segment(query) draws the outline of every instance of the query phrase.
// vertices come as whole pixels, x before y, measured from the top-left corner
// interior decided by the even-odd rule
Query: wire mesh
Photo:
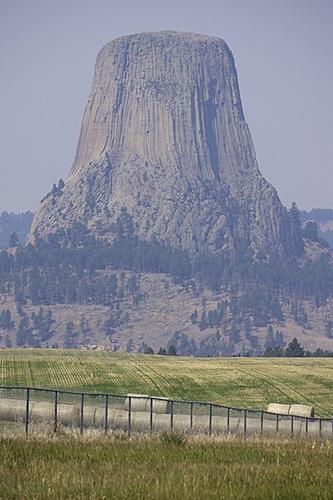
[[[57,432],[64,432],[69,429],[73,429],[77,430],[80,429],[81,419],[81,394],[76,394],[64,392],[58,392],[57,403]]]
[[[106,394],[78,393],[56,390],[29,388],[1,387],[0,392],[0,434],[42,433],[59,432],[73,429],[77,432],[108,432],[119,431],[149,433],[176,431],[211,434],[228,433],[249,435],[273,435],[321,437],[325,439],[333,439],[333,419],[303,417],[270,413],[265,411],[230,408],[203,402],[173,401],[165,398],[138,395],[116,396]]]
[[[8,435],[14,434],[17,435],[24,434],[25,430],[26,404],[26,390],[24,389],[0,388],[0,430],[1,434]]]
[[[215,434],[228,433],[228,408],[215,405],[212,405],[212,433]]]
[[[29,391],[29,412],[28,433],[50,433],[54,431],[55,412],[54,393],[31,388]]]
[[[108,395],[108,432],[118,431],[122,431],[131,432],[132,423],[135,418],[133,418],[134,412],[132,408],[133,398],[129,398],[125,397]],[[128,418],[130,414],[131,418]],[[131,412],[128,411],[131,409]]]
[[[233,434],[244,434],[244,413],[242,410],[236,409],[230,409],[229,416],[229,432]]]
[[[333,420],[331,419],[324,419],[322,420],[321,421],[321,427],[319,430],[319,432],[322,438],[327,439],[332,439],[333,437]]]
[[[243,433],[249,436],[252,435],[258,435],[262,434],[263,416],[263,412],[259,411],[249,410],[247,410],[246,419],[246,432]]]
[[[90,394],[84,394],[83,403],[83,417],[82,422],[83,428],[83,432],[88,431],[97,430],[101,432],[105,429],[105,397],[100,395]]]

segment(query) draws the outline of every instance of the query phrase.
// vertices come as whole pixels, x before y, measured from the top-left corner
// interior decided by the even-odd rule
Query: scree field
[[[317,414],[321,416],[333,416],[333,359],[325,358],[259,358],[195,358],[90,352],[74,350],[25,350],[0,350],[0,384],[77,390],[118,394],[137,393],[170,397],[176,399],[206,401],[238,407],[265,409],[269,402],[293,403],[295,402],[313,405]]]

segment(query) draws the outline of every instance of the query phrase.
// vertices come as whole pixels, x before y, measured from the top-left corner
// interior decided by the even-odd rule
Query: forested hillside
[[[29,233],[33,218],[34,214],[29,211],[22,213],[17,213],[4,211],[0,215],[0,247],[5,247],[10,246],[11,235],[13,239],[12,242],[20,243],[24,243]]]
[[[333,209],[319,209],[317,208],[310,211],[302,211],[300,214],[302,223],[304,224],[309,221],[313,221],[317,223],[319,227],[319,235],[328,242],[331,248],[333,249]]]
[[[43,240],[36,237],[35,245],[20,246],[0,253],[0,284],[1,304],[0,329],[3,333],[1,341],[4,346],[56,346],[75,347],[97,343],[113,350],[144,351],[151,345],[155,348],[169,349],[173,345],[179,353],[214,356],[240,353],[259,354],[268,348],[283,348],[296,328],[307,340],[306,347],[314,350],[318,347],[332,349],[333,321],[331,306],[333,294],[333,268],[330,252],[322,245],[315,226],[307,224],[302,230],[298,209],[294,204],[289,213],[292,229],[298,236],[298,258],[295,254],[279,259],[270,259],[264,256],[255,257],[247,246],[240,246],[236,254],[202,254],[195,256],[154,241],[143,241],[139,238],[131,216],[123,209],[115,224],[113,242],[95,238],[79,223],[70,230],[60,230]]]

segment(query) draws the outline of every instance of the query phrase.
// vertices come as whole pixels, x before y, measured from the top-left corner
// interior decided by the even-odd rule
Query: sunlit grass
[[[333,395],[332,391],[333,369],[333,359],[327,358],[274,358],[195,358],[87,352],[76,350],[0,350],[0,385],[36,386],[111,393],[125,395],[130,392],[170,397],[174,399],[208,401],[238,407],[265,409],[270,402],[291,403],[301,403],[313,405],[318,415],[327,416],[333,415]]]
[[[281,440],[226,438],[190,438],[180,436],[173,438],[163,436],[127,438],[125,433],[107,437],[97,437],[93,435],[82,437],[61,436],[38,438],[4,438],[0,440],[0,497],[27,499],[61,498],[178,499],[208,499],[212,498],[251,499],[314,499],[332,498],[333,482],[331,467],[333,456],[333,443],[292,440],[286,441]]]

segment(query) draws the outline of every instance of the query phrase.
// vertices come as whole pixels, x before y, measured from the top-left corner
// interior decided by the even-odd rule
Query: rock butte
[[[293,245],[288,218],[275,190],[262,176],[258,168],[251,136],[243,113],[233,56],[226,43],[218,38],[188,33],[166,32],[136,34],[119,38],[105,45],[98,55],[91,91],[85,111],[75,159],[62,194],[57,196],[49,195],[43,200],[33,223],[30,242],[37,230],[42,238],[60,228],[68,228],[75,222],[83,222],[95,235],[112,240],[115,220],[124,206],[133,217],[140,238],[147,240],[156,239],[194,254],[200,252],[233,252],[241,245],[250,246],[255,253],[259,251],[269,254],[282,254]]]

